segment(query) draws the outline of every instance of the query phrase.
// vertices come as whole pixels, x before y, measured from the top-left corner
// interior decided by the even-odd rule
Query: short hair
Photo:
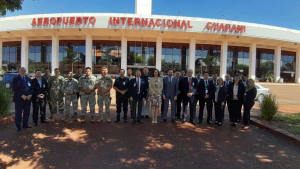
[[[155,71],[157,71],[159,75],[160,71],[158,69],[154,69],[153,73],[153,75]]]
[[[170,70],[173,71],[174,71],[174,70],[170,68],[170,69],[167,70],[170,71]]]
[[[82,69],[82,67],[81,66],[77,66],[77,69]]]
[[[243,76],[247,77],[249,76],[245,73],[243,73]]]
[[[103,71],[103,69],[107,69],[106,65],[105,67],[104,65],[102,68]]]
[[[49,68],[45,68],[44,71],[49,70]]]
[[[59,72],[59,68],[55,68],[54,71],[58,70]]]
[[[127,71],[129,70],[133,71],[132,70],[131,68],[128,68]]]
[[[73,72],[72,71],[68,71],[68,73],[72,73],[73,75]]]
[[[91,68],[89,67],[84,68],[87,70],[87,69],[91,70]]]
[[[146,69],[144,68],[148,69],[148,67],[144,67],[143,69]]]
[[[241,77],[237,74],[236,73],[235,77],[239,77],[239,78]]]
[[[138,71],[137,69],[135,73],[139,72],[140,74],[141,72],[138,68]]]
[[[224,82],[223,78],[219,77],[217,80],[217,85],[219,81],[220,81]]]
[[[124,71],[125,74],[125,70],[124,69],[120,69],[119,72],[122,71]]]
[[[192,72],[193,74],[193,70],[192,69],[188,69],[188,72]]]
[[[34,71],[36,72],[35,73],[39,71],[42,71],[38,69]]]

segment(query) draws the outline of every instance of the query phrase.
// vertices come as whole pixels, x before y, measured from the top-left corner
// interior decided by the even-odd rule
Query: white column
[[[162,68],[161,61],[162,63],[162,39],[161,35],[157,38],[156,43],[156,69],[161,70]]]
[[[2,49],[3,43],[0,39],[0,69],[2,69],[2,64],[3,58],[2,53],[3,55]]]
[[[254,43],[252,44],[251,45],[249,51],[249,70],[248,77],[255,80],[256,76],[256,44]]]
[[[54,73],[54,69],[57,68],[59,68],[59,37],[57,36],[52,36],[52,49],[51,64],[51,72]]]
[[[121,41],[121,69],[125,69],[123,70],[127,71],[127,38],[126,36],[122,36]]]
[[[224,78],[227,73],[227,57],[228,47],[228,43],[227,41],[223,41],[221,46],[221,50],[220,65],[220,77]]]
[[[193,77],[195,74],[195,62],[196,46],[196,39],[194,38],[192,39],[190,39],[189,48],[189,64],[188,68],[193,70]]]
[[[85,67],[89,67],[93,69],[92,56],[92,45],[93,47],[92,40],[92,36],[90,35],[86,35],[86,42],[85,44],[86,46],[85,50],[86,54],[85,63]]]
[[[300,48],[299,48],[296,53],[296,66],[295,81],[296,83],[300,83]]]
[[[29,42],[27,37],[26,36],[22,36],[21,47],[21,67],[25,67],[27,70],[28,73],[28,46]]]
[[[280,78],[281,61],[281,46],[277,46],[275,49],[274,64],[274,79],[276,83],[277,83]]]

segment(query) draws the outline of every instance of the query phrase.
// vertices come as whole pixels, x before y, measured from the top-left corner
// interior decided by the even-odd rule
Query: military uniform
[[[87,106],[89,102],[90,112],[90,113],[93,117],[95,113],[95,103],[96,105],[95,91],[94,91],[88,95],[81,91],[80,92],[81,99],[82,115],[85,115],[87,110]],[[88,76],[84,75],[79,80],[79,87],[80,87],[86,90],[92,90],[95,86],[97,82],[97,81],[96,77],[92,75]]]
[[[116,91],[116,95],[117,111],[117,117],[116,121],[120,121],[121,106],[123,103],[124,120],[125,121],[127,120],[128,102],[128,93],[129,83],[129,79],[125,77],[123,78],[120,77],[115,80],[114,87],[115,87],[120,90],[125,91],[127,92],[123,95],[120,93]]]
[[[128,99],[130,110],[131,118],[132,116],[132,102],[129,97]],[[129,80],[130,81],[136,77],[132,75],[130,76],[126,75],[128,76],[126,76]]]
[[[52,118],[54,113],[55,115],[57,112],[57,107],[58,105],[59,113],[63,114],[64,109],[63,108],[64,104],[63,100],[63,96],[64,96],[62,92],[61,93],[61,89],[62,87],[64,82],[64,78],[61,76],[58,77],[52,76],[49,78],[50,98],[51,110],[51,114]]]
[[[49,106],[49,110],[51,111],[52,105],[51,107],[50,98],[50,94],[47,94],[46,98],[47,96],[46,100],[47,98],[47,102]],[[49,80],[51,76],[50,75],[48,76],[43,75],[42,78],[46,80],[46,81],[49,86]],[[49,92],[49,91],[48,90],[48,92]],[[45,106],[46,106],[46,105],[45,104]]]
[[[108,91],[107,93],[103,94],[98,89],[98,100],[99,112],[100,116],[103,115],[107,114],[109,117],[110,112],[110,108],[111,102],[110,92]],[[98,81],[99,88],[103,91],[103,90],[107,90],[108,88],[112,87],[113,83],[111,77],[107,76],[105,77],[100,77]],[[106,112],[103,113],[103,102],[105,105]]]
[[[78,81],[76,79],[72,78],[73,79],[66,79],[63,86],[62,86],[61,90],[65,95],[65,113],[67,116],[69,115],[69,111],[71,103],[72,103],[72,105],[74,113],[76,113],[77,112],[78,104],[77,94],[78,90]],[[68,94],[69,92],[73,92],[73,94]]]

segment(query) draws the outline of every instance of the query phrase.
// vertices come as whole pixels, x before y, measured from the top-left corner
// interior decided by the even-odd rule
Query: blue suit
[[[145,99],[147,95],[147,88],[146,90],[147,85],[144,79],[140,78],[140,88],[138,91],[137,78],[135,78],[131,80],[129,86],[129,96],[133,98],[132,105],[132,117],[135,122],[136,118],[139,120],[141,119],[143,99]],[[136,117],[136,106],[138,103],[138,116]]]
[[[24,79],[19,75],[13,79],[12,90],[13,88],[14,95],[13,100],[15,103],[15,123],[17,128],[20,129],[21,129],[22,116],[23,113],[23,127],[29,126],[28,125],[28,121],[30,113],[31,99],[29,100],[25,100],[20,96],[25,95],[25,96],[32,95],[33,93],[33,89],[31,81],[32,80],[28,77],[24,77]]]

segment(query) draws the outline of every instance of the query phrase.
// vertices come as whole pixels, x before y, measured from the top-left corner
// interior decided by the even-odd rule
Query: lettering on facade
[[[85,25],[89,24],[94,25],[96,22],[96,18],[92,16],[93,17],[88,17],[89,16],[85,17],[55,17],[37,18],[33,18],[31,25],[34,26],[42,26],[59,25]]]
[[[113,25],[118,26],[118,25],[125,26],[125,25],[130,26],[149,27],[163,27],[174,28],[189,29],[193,28],[193,27],[190,22],[190,21],[181,20],[171,19],[144,18],[140,18],[124,17],[110,17],[109,21],[109,25]]]
[[[246,31],[246,26],[242,25],[228,24],[219,23],[207,22],[206,27],[207,30],[211,31],[215,31],[230,32],[241,33],[245,33]]]

